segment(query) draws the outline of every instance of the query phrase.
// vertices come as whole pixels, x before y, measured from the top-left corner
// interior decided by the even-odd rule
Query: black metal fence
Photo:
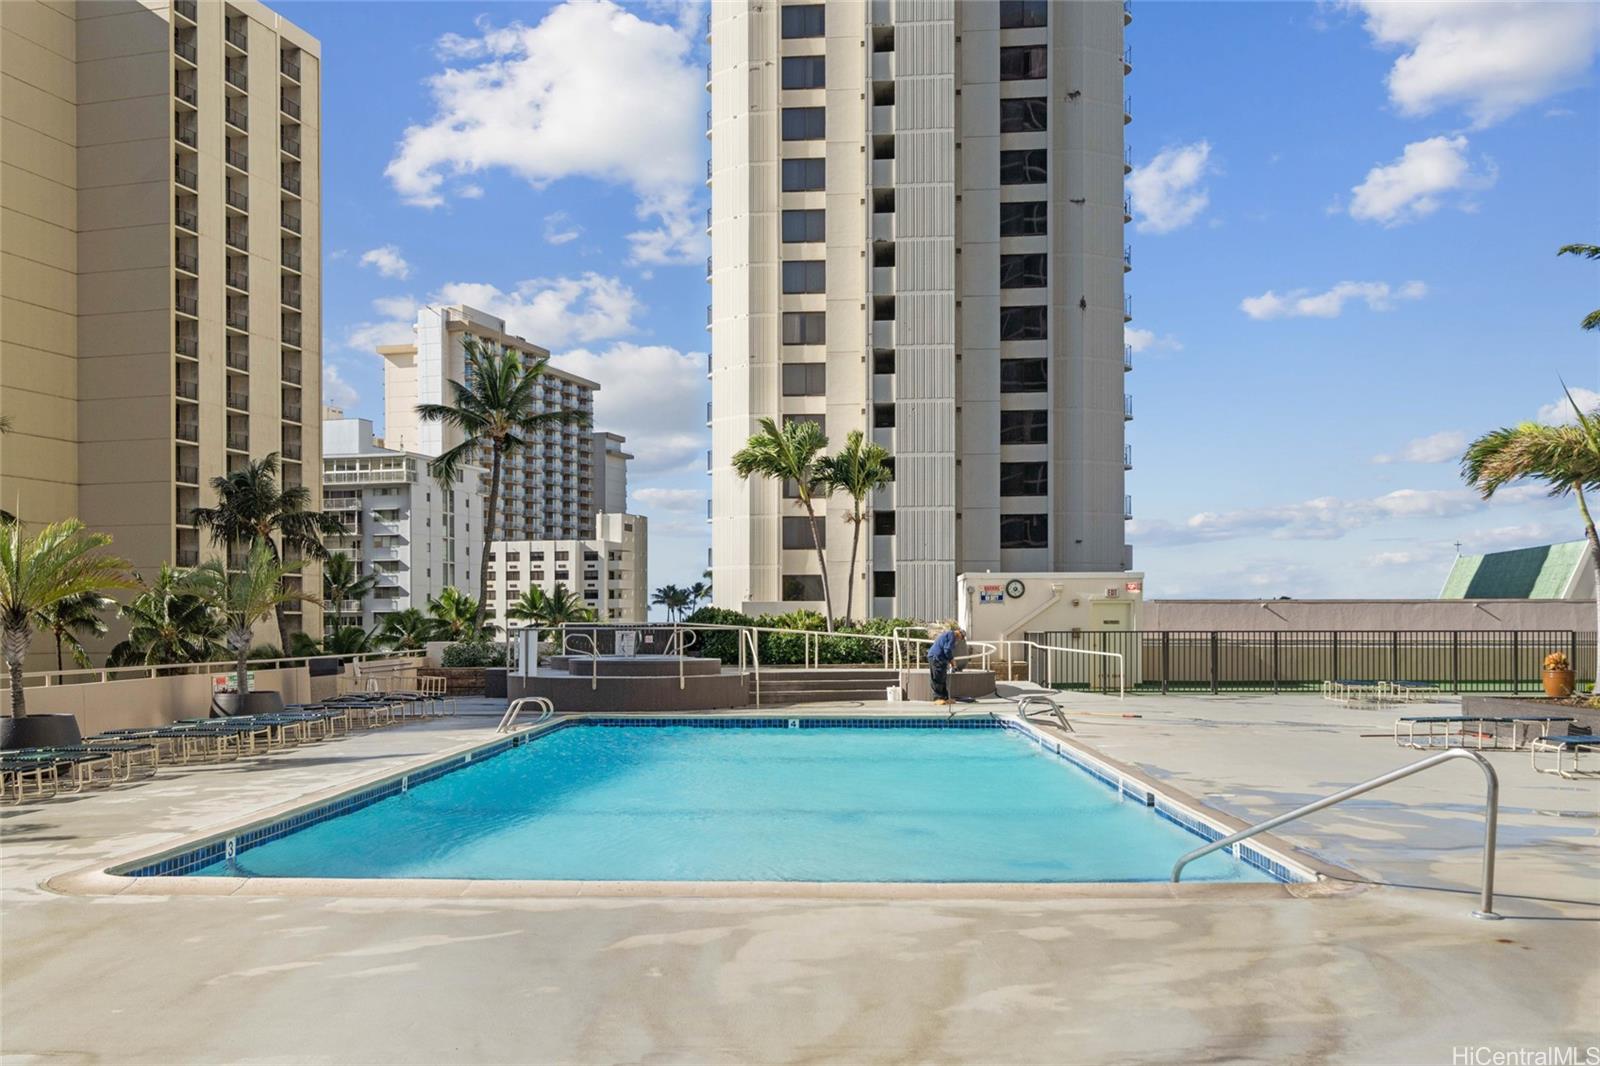
[[[1540,692],[1543,659],[1557,650],[1568,656],[1580,685],[1591,684],[1596,670],[1596,633],[1566,630],[1446,631],[1158,631],[1154,632],[1048,631],[1025,634],[1028,640],[1053,647],[1123,654],[1129,689],[1166,692],[1291,691],[1319,690],[1324,681],[1381,681],[1427,683],[1451,692]],[[1030,647],[1027,674],[1034,681],[1062,688],[1117,688],[1115,660]]]

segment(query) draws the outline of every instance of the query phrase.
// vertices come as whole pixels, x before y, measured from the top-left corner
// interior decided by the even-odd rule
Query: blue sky
[[[1134,55],[1132,274],[1135,420],[1132,424],[1135,561],[1154,596],[1433,596],[1455,553],[1578,537],[1573,506],[1523,491],[1485,506],[1462,488],[1453,463],[1468,436],[1500,424],[1559,415],[1560,379],[1600,402],[1600,340],[1576,325],[1600,300],[1600,267],[1553,254],[1561,243],[1600,240],[1600,104],[1594,83],[1600,5],[1437,4],[1137,3],[1128,36]],[[324,355],[329,401],[382,422],[381,371],[371,345],[402,336],[416,301],[459,300],[497,312],[568,367],[602,382],[596,424],[628,435],[634,452],[633,507],[652,517],[651,584],[696,580],[705,560],[704,161],[704,8],[671,2],[622,7],[601,3],[278,3],[277,8],[323,41]]]

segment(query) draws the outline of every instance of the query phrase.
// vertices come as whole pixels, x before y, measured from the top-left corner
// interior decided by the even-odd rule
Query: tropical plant
[[[1528,480],[1545,483],[1551,496],[1575,496],[1595,574],[1597,620],[1600,624],[1600,539],[1585,495],[1600,490],[1600,416],[1581,411],[1568,393],[1579,422],[1553,426],[1527,422],[1514,427],[1496,429],[1470,442],[1461,462],[1463,478],[1486,499],[1508,484]]]
[[[283,563],[285,548],[315,560],[324,560],[328,555],[320,537],[345,531],[338,517],[308,509],[313,496],[305,485],[279,487],[277,480],[279,461],[277,453],[270,454],[210,482],[218,501],[215,507],[193,509],[194,524],[209,531],[214,543],[230,548],[247,548],[253,553],[258,544],[265,545],[273,561]],[[274,606],[280,646],[289,645],[286,606],[297,598],[288,595]],[[298,567],[283,567],[285,577],[296,572]]]
[[[360,574],[358,564],[345,552],[331,552],[323,563],[323,599],[333,608],[329,615],[335,628],[339,628],[343,622],[342,605],[349,601],[364,601],[377,583],[377,574]]]
[[[584,604],[581,597],[576,590],[568,590],[564,584],[557,583],[551,592],[544,596],[543,617],[537,621],[545,625],[556,626],[577,622],[591,622],[596,620],[597,612]]]
[[[712,596],[712,586],[706,581],[702,580],[694,582],[687,590],[691,599],[687,609],[693,611],[700,603],[710,600]]]
[[[128,636],[111,650],[107,665],[120,666],[210,662],[222,655],[223,626],[205,603],[182,587],[184,572],[163,563],[153,584],[139,583],[140,593],[119,609],[118,616],[129,623]]]
[[[793,484],[797,504],[807,515],[818,561],[828,629],[832,628],[831,595],[819,521],[814,506],[814,496],[819,489],[826,495],[831,489],[821,481],[820,454],[827,444],[827,439],[819,425],[807,419],[798,419],[787,423],[780,428],[771,417],[760,420],[761,432],[749,438],[745,446],[731,457],[734,470],[743,480],[758,475]]]
[[[447,404],[420,404],[415,411],[424,422],[440,422],[462,434],[462,441],[430,462],[430,473],[442,484],[451,487],[461,466],[475,462],[486,452],[491,481],[484,505],[483,538],[485,546],[494,543],[503,465],[506,457],[527,448],[533,435],[552,425],[588,426],[590,417],[582,411],[560,408],[538,412],[539,380],[547,370],[548,357],[529,361],[518,351],[484,344],[469,336],[464,342],[467,385],[450,379],[451,402]],[[473,621],[473,630],[481,629],[488,598],[488,550],[480,555],[477,613]]]
[[[50,632],[54,639],[57,670],[64,670],[63,649],[69,650],[74,661],[80,667],[90,667],[90,658],[80,639],[86,636],[100,636],[107,632],[107,625],[102,614],[116,608],[116,602],[94,591],[86,591],[59,601],[35,615],[41,628]]]
[[[134,586],[127,561],[102,551],[112,540],[107,534],[90,532],[75,518],[47,525],[31,536],[24,536],[21,522],[11,521],[0,524],[0,648],[9,674],[11,713],[14,719],[26,716],[22,664],[29,649],[38,615],[64,600],[83,594]]]
[[[444,649],[440,657],[441,665],[445,667],[468,668],[501,667],[506,666],[506,654],[504,646],[487,641],[469,641],[450,644]]]
[[[240,569],[230,572],[220,560],[213,559],[192,570],[183,578],[182,587],[200,598],[220,617],[225,626],[224,643],[235,655],[237,692],[242,696],[247,692],[247,660],[252,657],[252,640],[256,624],[272,616],[279,607],[296,602],[317,602],[317,598],[288,586],[284,579],[299,569],[299,563],[283,564],[264,536],[256,541]]]
[[[394,650],[422,650],[427,642],[436,639],[437,623],[417,608],[407,608],[384,616],[374,635],[374,641]]]
[[[693,600],[692,591],[670,584],[656,589],[651,600],[652,605],[666,608],[669,621],[675,621],[688,609],[692,607]]]
[[[371,634],[359,626],[342,626],[327,634],[322,643],[322,653],[326,655],[353,655],[373,650]]]
[[[438,596],[429,600],[427,611],[435,623],[438,640],[464,641],[492,639],[498,630],[494,625],[481,623],[482,610],[478,601],[454,586],[447,586]]]
[[[1563,246],[1558,250],[1558,256],[1571,254],[1589,260],[1600,260],[1600,245],[1576,243]],[[1600,308],[1588,313],[1581,321],[1581,328],[1587,331],[1600,330]]]
[[[822,479],[831,491],[842,492],[852,500],[852,509],[844,518],[852,527],[851,548],[845,617],[853,618],[853,601],[859,545],[862,528],[870,513],[865,502],[873,492],[889,484],[893,479],[890,453],[875,442],[866,441],[861,430],[850,430],[845,447],[836,455],[824,457],[819,464]]]

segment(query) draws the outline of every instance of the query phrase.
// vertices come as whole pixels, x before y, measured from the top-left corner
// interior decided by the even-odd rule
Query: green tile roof
[[[1563,596],[1583,558],[1585,541],[1570,542],[1457,558],[1440,595],[1440,599],[1555,599]]]

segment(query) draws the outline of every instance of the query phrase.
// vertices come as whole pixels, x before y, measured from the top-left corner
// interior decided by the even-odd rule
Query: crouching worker
[[[958,646],[965,636],[960,626],[951,626],[938,636],[931,645],[927,656],[929,664],[931,686],[934,698],[933,702],[938,705],[947,705],[951,703],[948,686],[948,675],[958,651]]]

